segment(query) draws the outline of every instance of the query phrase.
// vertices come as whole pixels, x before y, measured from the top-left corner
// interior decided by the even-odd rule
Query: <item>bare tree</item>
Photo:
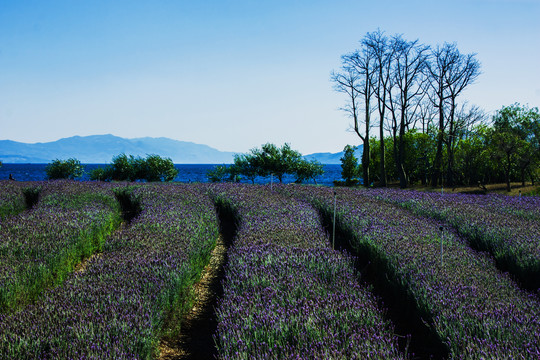
[[[429,97],[423,96],[421,101],[418,105],[418,110],[416,113],[416,117],[413,124],[413,128],[420,128],[422,133],[426,134],[430,132],[434,125],[436,120],[438,111],[433,105]],[[429,85],[426,85],[424,91],[424,95],[426,95],[428,90]],[[420,125],[416,126],[418,122]]]
[[[394,91],[389,92],[389,100],[387,104],[392,116],[392,130],[394,138],[394,143],[395,163],[400,182],[400,187],[404,188],[408,186],[408,181],[406,169],[404,168],[405,150],[405,133],[415,121],[415,114],[419,109],[425,90],[424,84],[426,81],[425,72],[427,57],[428,47],[420,44],[418,40],[412,41],[406,41],[399,35],[393,38],[390,45],[394,50],[395,55],[392,68],[392,74],[394,86]]]
[[[454,146],[458,145],[459,140],[463,139],[468,138],[475,135],[473,131],[474,126],[480,123],[487,123],[488,117],[484,110],[480,108],[476,105],[470,105],[466,102],[464,102],[459,109],[455,111],[454,128],[454,136],[457,140],[454,142]]]
[[[430,77],[431,99],[434,106],[438,109],[439,115],[437,139],[437,149],[433,165],[432,180],[431,178],[432,186],[437,186],[441,180],[442,154],[445,133],[447,129],[451,139],[453,138],[455,130],[456,97],[470,84],[474,82],[480,73],[480,64],[475,58],[475,54],[462,55],[455,44],[450,44],[446,43],[442,46],[438,46],[432,50],[432,59],[428,64],[428,68]],[[453,154],[449,153],[448,176],[448,181],[452,186],[453,182]],[[451,153],[452,144],[453,140],[449,140],[450,144],[448,148]]]
[[[377,107],[379,115],[380,158],[380,185],[386,187],[387,183],[385,157],[384,125],[387,106],[386,102],[393,86],[391,75],[391,67],[395,49],[389,46],[389,39],[382,31],[378,30],[377,31],[366,35],[362,41],[362,44],[372,56],[374,60],[374,78],[372,83],[373,87],[373,93],[377,100]]]
[[[476,80],[480,73],[480,63],[475,58],[475,54],[462,55],[458,53],[456,61],[451,64],[450,70],[447,74],[446,82],[448,87],[449,95],[449,102],[448,137],[447,151],[448,151],[447,181],[449,186],[454,186],[454,163],[456,142],[459,138],[458,133],[461,129],[461,124],[456,119],[456,99],[465,88]],[[474,114],[471,114],[471,115],[474,120]]]
[[[362,141],[363,145],[362,164],[364,184],[369,185],[371,181],[369,169],[370,161],[370,146],[369,142],[370,136],[372,105],[371,107],[371,100],[373,93],[372,83],[374,74],[372,55],[365,48],[343,56],[342,57],[342,65],[340,73],[332,73],[331,78],[335,85],[335,89],[348,95],[348,103],[342,110],[347,111],[353,120],[353,129]],[[359,117],[360,106],[363,102],[364,115],[363,122]],[[365,129],[361,130],[362,121]]]

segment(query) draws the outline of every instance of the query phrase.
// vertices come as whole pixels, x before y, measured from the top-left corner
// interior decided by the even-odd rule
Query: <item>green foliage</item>
[[[141,162],[140,168],[144,169],[144,172],[140,175],[144,175],[141,179],[145,179],[148,181],[164,181],[169,182],[173,180],[178,175],[178,170],[174,166],[174,164],[170,158],[162,158],[157,155],[148,155],[145,160],[140,159],[139,161]]]
[[[107,180],[109,177],[113,180],[120,181],[135,181],[137,169],[139,162],[138,163],[133,155],[128,156],[123,153],[112,158],[112,164],[105,170],[109,170],[110,176],[108,173]]]
[[[495,162],[501,163],[508,191],[510,191],[510,182],[512,178],[520,178],[524,183],[526,174],[533,178],[540,163],[540,114],[537,108],[530,109],[526,106],[522,106],[516,103],[512,105],[504,107],[496,113],[493,119],[493,127],[489,141],[490,153]]]
[[[234,163],[230,169],[232,175],[235,176],[242,175],[253,183],[254,183],[255,179],[258,175],[259,171],[255,164],[254,156],[251,154],[235,154],[234,159]]]
[[[240,174],[254,183],[256,176],[266,177],[272,175],[276,176],[281,183],[285,174],[295,175],[297,183],[310,180],[316,181],[316,177],[324,173],[323,166],[315,160],[309,161],[303,159],[301,154],[297,151],[292,149],[289,144],[285,144],[280,148],[273,144],[268,143],[259,148],[252,149],[250,153],[246,154],[238,154],[234,156],[234,163],[230,166],[217,166],[207,174],[211,182],[234,181],[238,181]]]
[[[90,172],[90,178],[91,180],[104,181],[109,181],[112,180],[108,178],[109,175],[106,168],[102,168],[100,167],[95,169]]]
[[[308,161],[302,159],[296,163],[294,167],[294,172],[296,176],[296,183],[301,183],[305,181],[313,180],[316,184],[316,177],[324,174],[323,165],[318,162],[319,161],[314,160]]]
[[[345,179],[346,185],[352,184],[354,179],[356,179],[359,175],[359,171],[358,160],[354,154],[356,147],[350,145],[346,145],[344,149],[344,156],[340,159],[342,163],[341,165],[342,169],[342,178]]]
[[[53,161],[46,166],[46,170],[47,178],[52,180],[55,179],[73,179],[81,177],[84,173],[84,169],[79,160],[72,158],[66,160],[61,160],[57,159]]]
[[[208,171],[207,173],[207,177],[209,181],[214,183],[219,182],[223,182],[227,180],[231,177],[231,166],[223,165],[218,165],[213,168],[213,169]]]
[[[252,149],[253,160],[253,164],[258,170],[258,174],[261,176],[268,176],[272,174],[278,177],[279,181],[282,183],[283,175],[287,173],[293,173],[295,164],[301,160],[301,155],[298,151],[291,149],[290,145],[286,143],[280,149],[276,145],[269,143],[265,143],[261,149]]]
[[[104,168],[98,168],[92,171],[90,175],[90,180],[115,181],[133,181],[140,180],[152,182],[161,181],[173,181],[178,172],[170,158],[163,158],[157,155],[148,155],[145,159],[131,155],[122,154],[114,157],[111,164]]]
[[[454,183],[469,186],[481,184],[506,182],[509,189],[510,182],[520,181],[523,183],[527,180],[537,182],[540,177],[540,114],[537,108],[530,109],[517,104],[502,108],[494,117],[492,127],[481,123],[460,132],[453,142],[454,155],[453,168]],[[409,183],[421,182],[426,185],[428,176],[433,170],[436,147],[436,136],[437,132],[430,128],[426,133],[421,133],[413,129],[404,134],[405,157],[403,165]],[[386,150],[385,154],[386,172],[389,181],[397,180],[398,174],[395,164],[394,143],[392,137],[386,137],[385,142]],[[370,171],[376,181],[380,164],[380,142],[372,137],[370,141],[371,153]],[[448,150],[445,146],[442,155],[442,168],[447,168],[449,160]]]
[[[455,159],[456,161],[455,172],[457,180],[463,184],[469,186],[479,184],[485,184],[490,182],[490,177],[493,173],[492,164],[487,146],[487,142],[489,137],[489,129],[485,124],[480,124],[472,129],[473,135],[461,140],[455,152]]]

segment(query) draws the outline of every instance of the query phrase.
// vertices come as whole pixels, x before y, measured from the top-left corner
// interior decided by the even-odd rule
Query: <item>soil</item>
[[[212,252],[210,262],[204,270],[200,281],[194,285],[193,289],[195,294],[196,300],[194,305],[190,312],[183,318],[182,323],[181,332],[178,337],[171,339],[162,339],[159,347],[160,355],[159,359],[163,360],[182,359],[214,359],[216,355],[215,344],[213,338],[217,325],[214,313],[214,307],[218,299],[222,293],[221,279],[223,278],[223,269],[227,256],[227,248],[223,236],[220,236],[216,245]]]
[[[74,269],[74,273],[84,273],[89,262],[102,256],[102,253],[96,253],[85,259],[76,265]]]

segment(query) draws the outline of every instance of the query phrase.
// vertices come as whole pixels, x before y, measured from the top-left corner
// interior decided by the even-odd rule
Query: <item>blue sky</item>
[[[137,1],[54,1],[0,0],[0,138],[26,142],[44,142],[75,135],[110,134],[126,137],[162,136],[211,145],[220,150],[244,152],[265,142],[288,143],[303,153],[340,151],[347,144],[359,144],[359,139],[347,130],[350,121],[339,109],[346,99],[333,91],[329,72],[339,68],[341,55],[354,50],[364,35],[379,28],[390,35],[399,33],[409,40],[417,39],[428,45],[456,42],[461,53],[477,53],[483,75],[460,98],[491,112],[516,102],[540,107],[540,0],[465,0],[443,1],[413,0],[352,1],[282,0],[268,1]]]

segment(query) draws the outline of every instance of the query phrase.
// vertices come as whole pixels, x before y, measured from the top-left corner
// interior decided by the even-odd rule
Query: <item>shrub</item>
[[[152,182],[157,181],[173,181],[178,172],[170,158],[163,158],[157,155],[148,155],[145,159],[131,155],[122,154],[112,158],[112,163],[104,168],[98,168],[92,171],[90,177],[91,180],[116,181],[133,181],[140,180]]]
[[[168,182],[174,180],[178,173],[178,170],[174,166],[174,164],[170,158],[162,158],[157,155],[147,155],[145,160],[138,158],[137,161],[140,161],[139,169],[144,170],[141,171],[142,179],[149,181],[166,181]]]
[[[109,175],[106,169],[107,168],[96,168],[90,172],[90,180],[105,181],[109,181],[112,180],[108,178],[108,174]]]
[[[66,160],[61,160],[57,159],[53,161],[46,166],[46,173],[48,179],[73,179],[81,177],[84,173],[84,169],[79,160],[72,158]]]
[[[207,177],[209,181],[214,183],[219,182],[223,182],[232,177],[231,174],[231,168],[230,166],[222,165],[217,165],[212,169],[207,172]]]
[[[345,181],[346,185],[352,185],[355,183],[354,179],[358,177],[359,173],[358,159],[355,157],[354,152],[356,148],[355,146],[346,145],[344,149],[344,156],[340,159],[342,163],[341,165],[342,169],[342,177]]]

